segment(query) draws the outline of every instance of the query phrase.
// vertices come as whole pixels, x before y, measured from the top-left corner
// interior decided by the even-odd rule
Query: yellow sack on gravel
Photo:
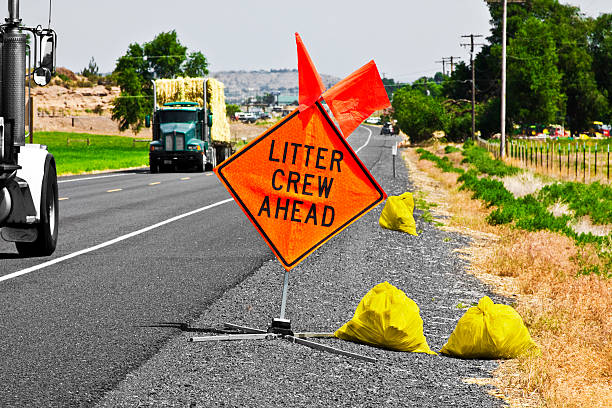
[[[481,298],[477,307],[472,307],[462,316],[447,342],[440,351],[441,353],[462,358],[496,359],[505,358],[514,358],[532,348],[537,348],[530,335],[520,315],[510,306],[494,303],[488,296]]]
[[[416,230],[416,224],[413,216],[414,204],[412,193],[406,192],[399,196],[389,196],[387,199],[379,220],[379,225],[384,228],[398,231],[402,231],[413,235],[417,235]]]
[[[402,291],[385,281],[372,288],[361,300],[352,319],[335,332],[335,337],[346,340],[399,351],[418,352],[433,354],[437,354],[430,350],[423,333],[423,324],[417,304]]]

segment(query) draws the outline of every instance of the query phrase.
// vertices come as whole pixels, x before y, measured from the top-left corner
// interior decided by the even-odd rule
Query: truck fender
[[[36,213],[36,222],[40,222],[40,211],[42,188],[45,170],[45,165],[48,159],[53,160],[53,157],[48,152],[45,147],[39,144],[27,144],[20,148],[20,152],[18,156],[18,164],[22,167],[17,172],[17,176],[27,182],[30,192]]]

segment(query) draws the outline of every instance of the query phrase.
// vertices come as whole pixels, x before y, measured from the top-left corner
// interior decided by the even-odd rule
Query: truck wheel
[[[150,173],[154,174],[159,172],[159,165],[151,163],[150,166]]]
[[[34,242],[16,242],[16,246],[17,250],[21,256],[50,256],[55,250],[58,237],[58,226],[59,216],[57,179],[55,162],[52,156],[48,154],[45,165],[45,173],[43,177],[43,182],[41,194],[40,213],[40,222],[37,227],[38,237]]]

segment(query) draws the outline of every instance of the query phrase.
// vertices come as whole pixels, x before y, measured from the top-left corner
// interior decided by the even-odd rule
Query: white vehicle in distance
[[[380,124],[381,122],[381,118],[379,117],[371,116],[365,120],[366,123],[371,124]]]

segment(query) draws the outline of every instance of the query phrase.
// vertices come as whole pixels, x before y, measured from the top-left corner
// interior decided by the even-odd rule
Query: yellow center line
[[[161,183],[162,182],[153,182],[148,184],[150,185],[149,186],[157,185]]]
[[[212,173],[208,173],[208,174],[205,175],[207,176],[212,176],[213,174]]]
[[[58,197],[58,201],[68,200],[70,198],[66,197],[60,197],[59,199]]]
[[[189,177],[184,177],[179,180],[188,180],[191,178]]]
[[[118,192],[118,191],[122,191],[122,189],[120,188],[115,189],[107,190],[107,193]]]

